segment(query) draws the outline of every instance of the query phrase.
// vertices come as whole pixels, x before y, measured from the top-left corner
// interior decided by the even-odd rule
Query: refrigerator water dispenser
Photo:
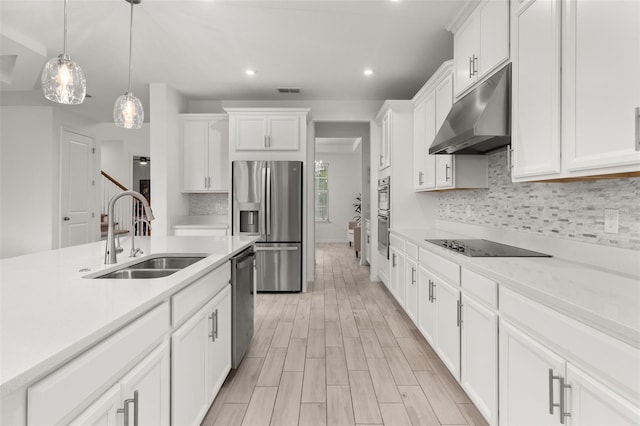
[[[239,220],[240,230],[241,233],[259,234],[259,220],[260,219],[258,210],[240,210],[240,216]]]

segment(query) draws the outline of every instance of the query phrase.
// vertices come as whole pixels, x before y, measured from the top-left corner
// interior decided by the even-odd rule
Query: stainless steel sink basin
[[[177,272],[203,259],[205,256],[192,256],[188,257],[172,256],[166,256],[164,257],[158,257],[141,261],[135,264],[125,266],[120,269],[99,276],[93,277],[99,279],[149,279],[165,277]]]
[[[101,279],[145,279],[158,278],[165,277],[179,271],[179,269],[131,269],[127,268],[125,269],[117,270],[107,274],[95,277]]]
[[[127,269],[182,269],[193,264],[204,258],[205,257],[159,257],[150,259],[128,266]]]

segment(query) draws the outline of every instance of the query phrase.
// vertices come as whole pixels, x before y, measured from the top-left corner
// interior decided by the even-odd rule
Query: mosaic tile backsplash
[[[228,194],[189,194],[189,215],[193,216],[214,215],[228,215]]]
[[[439,218],[444,220],[533,233],[544,236],[562,238],[640,251],[640,178],[608,179],[567,183],[544,182],[512,183],[508,172],[506,152],[499,152],[489,156],[489,189],[452,191],[439,193]],[[604,233],[604,208],[619,210],[619,234]]]

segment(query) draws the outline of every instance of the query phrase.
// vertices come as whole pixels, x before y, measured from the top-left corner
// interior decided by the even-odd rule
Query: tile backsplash
[[[216,215],[228,215],[228,194],[189,194],[189,215],[193,216]]]
[[[640,178],[607,179],[566,183],[544,182],[512,183],[508,170],[505,151],[489,155],[489,189],[450,191],[439,193],[439,219],[503,229],[529,232],[544,236],[568,239],[636,250],[640,250]],[[604,232],[604,208],[619,210],[619,234],[613,234]]]

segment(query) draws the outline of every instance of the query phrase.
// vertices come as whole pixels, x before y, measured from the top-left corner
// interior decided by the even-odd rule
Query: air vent
[[[279,88],[276,90],[280,93],[284,93],[295,94],[302,92],[300,88]]]

